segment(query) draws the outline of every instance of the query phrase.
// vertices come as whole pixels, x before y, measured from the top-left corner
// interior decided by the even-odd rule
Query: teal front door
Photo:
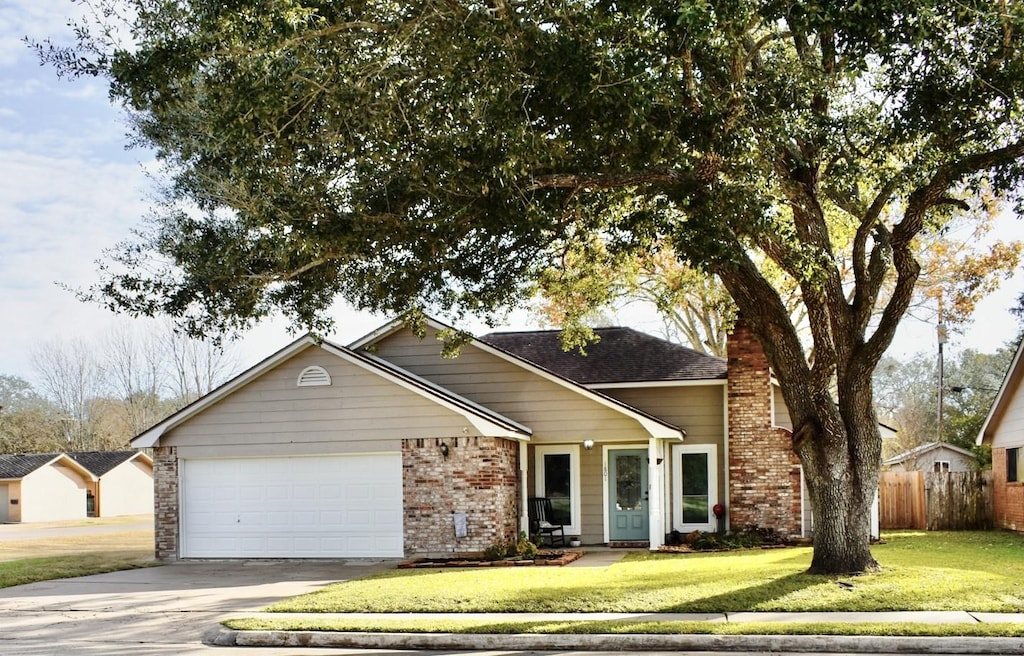
[[[648,458],[646,449],[610,449],[608,453],[609,541],[649,541],[648,518]]]

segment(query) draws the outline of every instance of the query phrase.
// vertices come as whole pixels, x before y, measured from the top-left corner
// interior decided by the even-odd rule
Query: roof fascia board
[[[1022,356],[1024,352],[1024,340],[1022,340],[1017,349],[1011,364],[1004,377],[1002,383],[976,439],[976,444],[981,445],[990,432],[990,427],[993,431],[1005,412],[1006,406],[1012,399],[1013,395],[1009,388],[1016,388],[1019,384],[1021,376],[1024,375],[1024,368],[1021,364]]]
[[[615,389],[644,388],[675,387],[724,386],[728,383],[726,379],[697,379],[695,380],[673,381],[653,381],[631,382],[605,383],[594,383],[583,386],[592,390]]]
[[[405,322],[401,319],[394,319],[389,322],[377,328],[353,342],[347,345],[348,349],[356,351],[369,344],[384,338],[396,332],[405,326]]]
[[[919,457],[930,452],[943,448],[947,449],[964,456],[973,457],[974,454],[970,451],[946,442],[937,442],[920,446],[887,459],[882,464],[894,464]]]
[[[130,441],[130,445],[135,448],[154,447],[165,432],[217,402],[307,347],[317,345],[313,337],[307,334],[301,337],[214,390],[205,395],[134,438]]]
[[[643,414],[638,410],[547,370],[513,354],[490,345],[473,336],[469,343],[483,351],[516,365],[549,381],[576,392],[602,405],[636,420],[653,438],[682,440],[685,435],[684,430]],[[428,317],[426,323],[436,330],[454,330],[453,328]]]
[[[66,454],[61,453],[46,463],[32,471],[37,471],[43,467],[54,464],[58,462],[63,461],[72,469],[86,476],[90,481],[94,482],[98,480],[97,476],[85,467]]]

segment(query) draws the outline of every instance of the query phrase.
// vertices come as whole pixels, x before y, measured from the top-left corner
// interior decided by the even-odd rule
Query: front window
[[[579,535],[579,499],[580,495],[579,454],[578,446],[545,446],[536,446],[536,496],[550,498],[555,516],[554,522],[566,525],[566,534]]]
[[[950,461],[933,461],[933,473],[948,473],[950,470]]]
[[[717,529],[717,521],[712,510],[718,501],[717,468],[717,449],[715,445],[674,445],[672,450],[673,456],[673,528],[684,533],[695,531],[712,531]]]

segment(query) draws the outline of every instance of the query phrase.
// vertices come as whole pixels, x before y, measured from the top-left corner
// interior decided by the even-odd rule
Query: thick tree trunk
[[[876,570],[878,566],[870,551],[870,515],[874,495],[859,493],[862,487],[845,478],[837,479],[826,473],[810,472],[805,465],[805,474],[814,514],[813,539],[813,556],[809,572],[816,574],[846,574]]]
[[[881,441],[871,399],[870,383],[859,382],[845,389],[838,405],[829,400],[826,407],[818,407],[819,422],[807,421],[795,436],[794,446],[802,462],[814,517],[813,537],[814,551],[809,572],[817,574],[847,574],[876,570],[878,566],[870,551],[871,529],[870,520],[879,480]]]

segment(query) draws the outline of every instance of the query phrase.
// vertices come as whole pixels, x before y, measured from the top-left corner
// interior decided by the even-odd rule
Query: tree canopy
[[[577,0],[358,2],[268,0],[259,4],[202,0],[85,0],[97,10],[70,47],[39,44],[40,54],[63,73],[105,75],[113,97],[133,114],[135,139],[154,148],[168,168],[165,201],[141,236],[116,249],[94,294],[112,307],[138,314],[169,313],[194,330],[241,327],[276,309],[309,327],[324,326],[328,307],[339,296],[362,308],[401,313],[421,306],[487,314],[524,300],[544,271],[597,238],[612,253],[651,253],[665,244],[696,268],[716,274],[765,348],[790,412],[815,514],[815,571],[858,571],[872,566],[864,520],[877,482],[880,442],[871,401],[871,375],[911,302],[920,271],[914,240],[942,232],[953,211],[983,202],[986,195],[1014,199],[1024,168],[1024,59],[1021,55],[1024,8],[1017,2],[911,0],[862,2]],[[763,263],[781,271],[799,291],[812,339],[806,350]],[[837,229],[848,234],[850,279],[844,279],[833,236]]]

